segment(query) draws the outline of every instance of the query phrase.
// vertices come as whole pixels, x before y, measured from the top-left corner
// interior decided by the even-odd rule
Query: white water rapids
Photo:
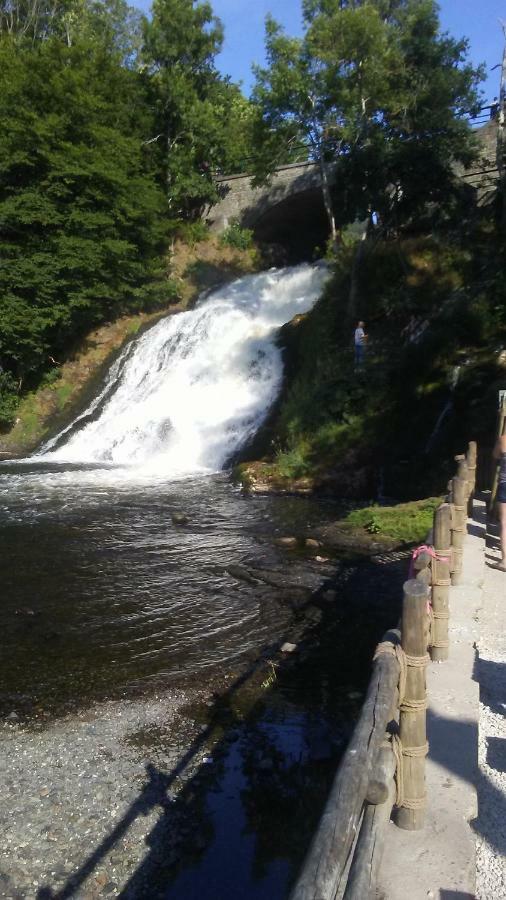
[[[172,477],[220,470],[258,429],[279,392],[282,380],[282,355],[275,342],[278,329],[296,315],[308,311],[320,295],[328,272],[323,265],[304,265],[247,276],[215,291],[191,311],[164,318],[126,348],[111,368],[103,389],[84,413],[37,454],[38,460],[134,467],[144,472]]]

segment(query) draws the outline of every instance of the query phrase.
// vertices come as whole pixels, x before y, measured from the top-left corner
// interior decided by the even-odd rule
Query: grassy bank
[[[167,306],[155,312],[143,312],[125,316],[94,329],[76,346],[69,349],[67,358],[54,361],[53,367],[32,390],[27,391],[20,397],[13,426],[0,436],[0,453],[3,457],[24,455],[36,448],[38,444],[62,427],[91,400],[111,363],[126,343],[163,316],[174,314],[190,307],[202,291],[211,289],[226,281],[256,270],[259,264],[256,252],[252,248],[238,249],[210,237],[205,240],[177,241],[170,256],[169,269],[170,288],[167,292]]]
[[[343,523],[344,527],[357,534],[368,534],[393,540],[401,544],[417,544],[425,541],[428,533],[432,526],[434,510],[442,503],[442,497],[433,497],[422,500],[409,502],[392,506],[381,506],[375,505],[355,510],[349,513]]]

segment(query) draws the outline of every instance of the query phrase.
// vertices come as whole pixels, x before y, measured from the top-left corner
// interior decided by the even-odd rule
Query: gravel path
[[[151,700],[107,702],[80,714],[68,716],[42,728],[25,727],[14,720],[0,727],[0,775],[2,783],[2,804],[0,814],[0,898],[42,898],[71,896],[88,900],[104,895],[117,896],[148,852],[146,839],[162,814],[161,796],[166,795],[165,804],[173,802],[185,779],[193,774],[204,760],[206,752],[201,739],[203,727],[178,713],[183,705],[197,698],[180,691],[166,693]],[[81,868],[116,829],[114,840],[100,852],[88,874]],[[192,743],[195,750],[187,767],[174,778],[174,770]],[[175,846],[165,848],[168,862],[178,857]],[[71,888],[69,878],[75,879]]]
[[[506,705],[506,640],[505,623],[506,601],[506,574],[491,568],[489,564],[499,558],[497,549],[487,548],[483,592],[483,608],[480,615],[481,635],[478,647],[477,672],[480,688],[478,800],[479,815],[474,824],[477,835],[477,900],[506,900],[506,729],[505,725]],[[497,542],[491,541],[495,548]]]

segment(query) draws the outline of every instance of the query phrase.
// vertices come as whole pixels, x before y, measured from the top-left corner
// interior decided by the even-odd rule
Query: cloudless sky
[[[225,28],[224,48],[217,62],[222,72],[231,76],[234,81],[242,81],[244,90],[248,94],[252,83],[251,66],[253,62],[263,63],[264,21],[268,11],[285,27],[287,33],[295,35],[301,32],[300,0],[215,0],[211,0],[215,14],[221,18]],[[490,72],[491,68],[502,61],[503,37],[499,19],[506,20],[506,0],[440,0],[442,28],[458,38],[469,37],[471,58],[474,63],[486,62],[489,78],[484,88],[486,102],[491,100],[499,93],[499,71]]]
[[[300,35],[302,29],[300,0],[211,0],[211,4],[216,15],[222,20],[225,31],[224,48],[217,61],[220,70],[237,82],[241,80],[245,93],[249,94],[253,81],[251,70],[252,63],[264,63],[264,18],[269,13],[282,24],[289,35]],[[470,55],[473,63],[485,63],[487,68],[487,81],[483,86],[485,103],[493,100],[499,93],[499,70],[491,71],[494,66],[501,63],[503,47],[503,35],[499,19],[506,20],[506,0],[439,0],[442,27],[457,38],[466,37],[470,40]],[[129,0],[147,13],[150,6],[150,0]]]

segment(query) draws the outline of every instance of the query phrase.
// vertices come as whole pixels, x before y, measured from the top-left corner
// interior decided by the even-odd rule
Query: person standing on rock
[[[355,359],[355,365],[358,369],[363,363],[365,354],[365,347],[367,339],[367,335],[365,334],[364,327],[365,323],[363,321],[359,321],[354,333]]]
[[[501,562],[497,564],[497,568],[506,572],[506,434],[502,434],[498,439],[493,452],[494,458],[498,460],[499,464],[499,479],[498,490],[496,499],[498,504],[499,511],[500,531],[501,557]]]

